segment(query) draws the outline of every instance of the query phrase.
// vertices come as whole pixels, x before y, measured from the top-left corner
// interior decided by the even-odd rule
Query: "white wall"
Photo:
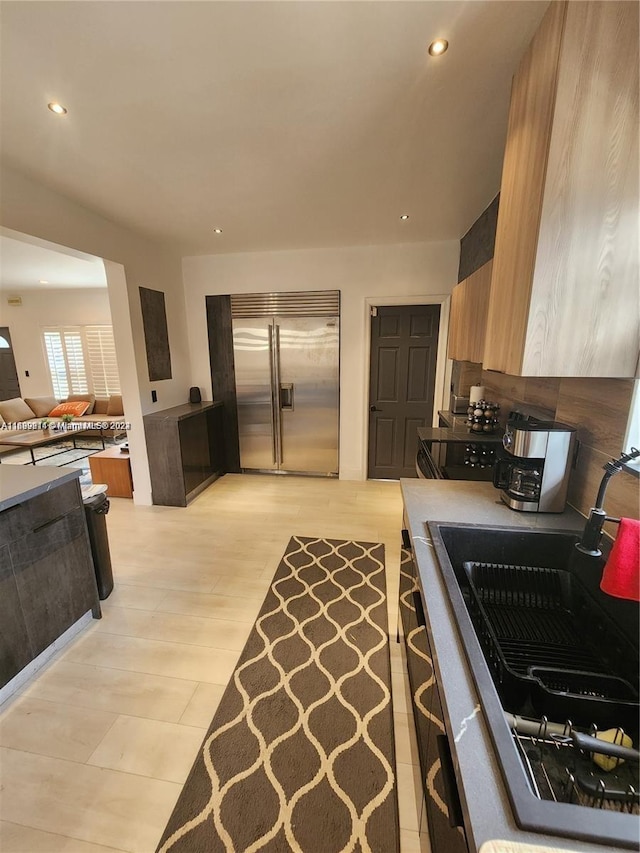
[[[126,418],[132,425],[129,437],[136,503],[150,503],[151,495],[148,465],[142,417],[144,413],[186,402],[192,381],[189,365],[180,256],[178,252],[112,222],[92,211],[5,166],[1,172],[0,226],[47,241],[55,246],[67,247],[110,261],[106,265],[112,321],[120,365],[123,396]],[[149,383],[138,286],[164,291],[165,295],[172,366],[172,379],[154,383]],[[151,387],[158,391],[158,403],[151,403]]]
[[[248,292],[293,291],[337,289],[341,291],[341,316],[340,475],[342,479],[366,479],[366,443],[368,392],[366,376],[369,354],[369,328],[368,305],[373,304],[395,304],[399,301],[441,301],[456,285],[459,254],[459,241],[332,249],[196,256],[182,259],[193,383],[203,388],[205,398],[210,399],[211,389],[205,297],[209,295]]]
[[[52,395],[53,391],[42,339],[42,327],[68,325],[112,325],[108,293],[105,289],[47,290],[11,290],[11,295],[19,295],[22,299],[22,306],[9,306],[4,298],[0,299],[0,326],[9,326],[22,397]],[[27,370],[30,377],[24,376]]]

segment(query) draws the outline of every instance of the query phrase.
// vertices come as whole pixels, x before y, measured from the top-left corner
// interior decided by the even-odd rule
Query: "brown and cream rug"
[[[383,544],[293,537],[280,563],[267,596],[158,847],[160,853],[288,853],[397,853],[399,844]]]

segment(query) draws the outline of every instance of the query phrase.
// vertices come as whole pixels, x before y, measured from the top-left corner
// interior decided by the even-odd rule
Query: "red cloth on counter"
[[[617,535],[609,557],[605,566],[600,586],[605,593],[617,597],[636,601],[640,601],[640,521],[635,519],[621,518]]]

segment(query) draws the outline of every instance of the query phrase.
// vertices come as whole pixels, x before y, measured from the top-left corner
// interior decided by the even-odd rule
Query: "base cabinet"
[[[149,461],[153,504],[185,507],[189,501],[224,472],[223,406],[218,402],[205,402],[197,404],[187,404],[143,416]]]
[[[460,806],[451,766],[450,755],[431,652],[427,634],[421,595],[414,562],[407,535],[404,530],[401,554],[399,608],[406,653],[412,700],[412,706],[426,806],[426,815],[432,853],[467,853],[468,849],[463,830]]]
[[[5,685],[89,610],[98,618],[101,613],[79,482],[74,480],[25,501],[0,513],[0,532],[4,541],[0,549],[0,687]]]

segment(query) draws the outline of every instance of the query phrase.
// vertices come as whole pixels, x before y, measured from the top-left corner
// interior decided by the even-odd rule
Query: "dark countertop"
[[[204,401],[199,403],[188,403],[162,410],[145,414],[144,419],[179,421],[204,411],[224,405],[221,401]]]
[[[64,467],[0,464],[0,512],[5,510],[69,481],[80,477],[81,471],[74,468]]]
[[[401,479],[401,485],[407,526],[412,540],[416,562],[423,590],[428,591],[424,603],[428,618],[429,638],[435,652],[435,664],[440,696],[448,730],[453,734],[453,760],[462,781],[461,798],[471,851],[479,850],[483,843],[496,839],[561,848],[582,853],[611,853],[611,847],[520,830],[515,823],[488,728],[483,717],[473,678],[457,628],[449,598],[431,542],[426,521],[436,521],[499,525],[517,527],[580,530],[584,524],[585,518],[571,508],[560,514],[518,513],[503,505],[493,484],[463,481]]]
[[[456,424],[452,427],[421,427],[417,428],[418,437],[422,441],[426,441],[446,443],[478,443],[497,444],[502,445],[503,430],[498,427],[494,433],[479,432],[475,433],[470,431],[467,425]]]
[[[439,410],[438,413],[439,418],[443,421],[445,426],[450,427],[462,426],[466,424],[467,418],[467,413],[454,413],[450,411],[443,411]]]

